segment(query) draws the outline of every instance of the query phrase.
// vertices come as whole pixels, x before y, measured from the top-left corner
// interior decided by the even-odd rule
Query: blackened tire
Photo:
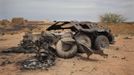
[[[78,42],[76,43],[81,44],[87,47],[87,48],[91,48],[91,41],[90,37],[86,36],[88,35],[82,34],[77,34],[79,35],[75,36],[75,40]],[[84,48],[80,45],[78,47],[78,49],[79,47],[78,52],[83,53],[85,53],[85,48]]]
[[[97,38],[95,39],[95,43],[94,46],[95,44],[95,49],[98,50],[104,50],[104,49],[109,47],[109,41],[107,37],[103,35],[101,35],[97,36]]]
[[[72,43],[67,44],[69,43],[62,43],[65,42],[64,39],[64,38],[60,40],[59,40],[56,45],[56,51],[58,56],[62,58],[70,58],[75,56],[77,52],[77,46],[75,42],[75,41]]]

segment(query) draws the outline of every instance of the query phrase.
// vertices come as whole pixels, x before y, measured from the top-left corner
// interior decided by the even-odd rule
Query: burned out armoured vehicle
[[[29,47],[34,47],[38,46],[39,49],[38,50],[42,49],[40,48],[47,49],[51,48],[55,49],[56,54],[60,57],[65,58],[69,58],[75,56],[75,54],[79,52],[80,53],[86,52],[85,48],[92,51],[97,50],[103,50],[109,46],[110,43],[111,45],[114,41],[114,38],[111,32],[108,28],[99,28],[99,27],[96,23],[88,22],[82,22],[64,21],[60,21],[56,22],[52,25],[47,28],[46,31],[42,32],[42,33],[37,35],[36,38],[37,39],[32,39],[36,37],[32,36],[33,34],[29,35],[31,34],[27,35],[32,37],[30,38],[29,39],[29,43],[30,41]],[[25,46],[24,41],[25,41],[23,38],[23,42],[22,44],[23,46],[28,47],[28,46],[29,45]],[[36,45],[33,45],[34,44]]]

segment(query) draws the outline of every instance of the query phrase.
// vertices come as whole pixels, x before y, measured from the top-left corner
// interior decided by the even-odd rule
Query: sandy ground
[[[59,58],[56,60],[56,64],[47,70],[32,70],[24,71],[20,70],[20,65],[16,63],[27,58],[31,56],[30,54],[19,53],[15,54],[15,53],[4,54],[0,53],[0,75],[133,75],[134,73],[134,52],[134,36],[130,35],[118,35],[120,36],[116,37],[116,42],[115,44],[110,46],[110,48],[105,50],[105,54],[106,53],[109,55],[108,58],[104,58],[98,55],[92,55],[89,60],[86,59],[86,55],[84,54],[80,54],[78,55],[73,58],[69,59],[63,59]],[[9,35],[0,36],[0,51],[4,50],[11,47],[17,46],[22,38],[23,33],[19,34]],[[8,61],[7,64],[3,65],[1,65],[3,61]]]

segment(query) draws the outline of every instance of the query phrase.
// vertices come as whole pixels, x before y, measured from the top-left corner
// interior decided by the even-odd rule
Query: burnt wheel
[[[75,38],[77,42],[78,43],[83,45],[87,47],[87,48],[91,48],[91,41],[90,37],[86,36],[88,35],[82,34],[77,34],[79,35],[75,36]],[[85,51],[85,50],[80,44],[79,47],[79,51],[80,53],[84,53]]]
[[[104,48],[108,48],[109,46],[109,41],[107,37],[103,35],[99,35],[99,37],[98,35],[95,41],[95,49],[98,50],[103,50]]]
[[[59,57],[64,58],[69,58],[74,57],[77,52],[77,46],[75,42],[76,41],[71,38],[64,38],[60,40],[59,40],[56,45],[56,51]]]

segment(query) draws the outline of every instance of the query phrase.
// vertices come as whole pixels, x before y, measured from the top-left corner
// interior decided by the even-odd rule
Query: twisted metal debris
[[[40,53],[40,57],[31,59],[26,59],[28,60],[23,61],[22,65],[21,63],[22,67],[21,68],[25,70],[28,69],[28,70],[31,69],[29,70],[42,69],[46,69],[54,65],[55,65],[55,55],[48,51],[47,51]]]
[[[29,37],[32,37],[32,35],[28,34],[28,36],[26,36],[26,37],[23,41],[21,45],[23,47],[27,49],[31,49],[32,48],[36,49],[36,54],[35,58],[24,60],[26,61],[23,61],[21,65],[22,65],[22,69],[33,69],[31,70],[36,69],[46,69],[51,66],[55,64],[55,60],[56,54],[55,49],[51,47],[51,44],[53,43],[51,43],[53,39],[51,38],[52,37],[47,35],[43,36],[43,35],[38,37],[36,40],[32,38],[29,39]],[[42,34],[44,34],[43,32]]]

